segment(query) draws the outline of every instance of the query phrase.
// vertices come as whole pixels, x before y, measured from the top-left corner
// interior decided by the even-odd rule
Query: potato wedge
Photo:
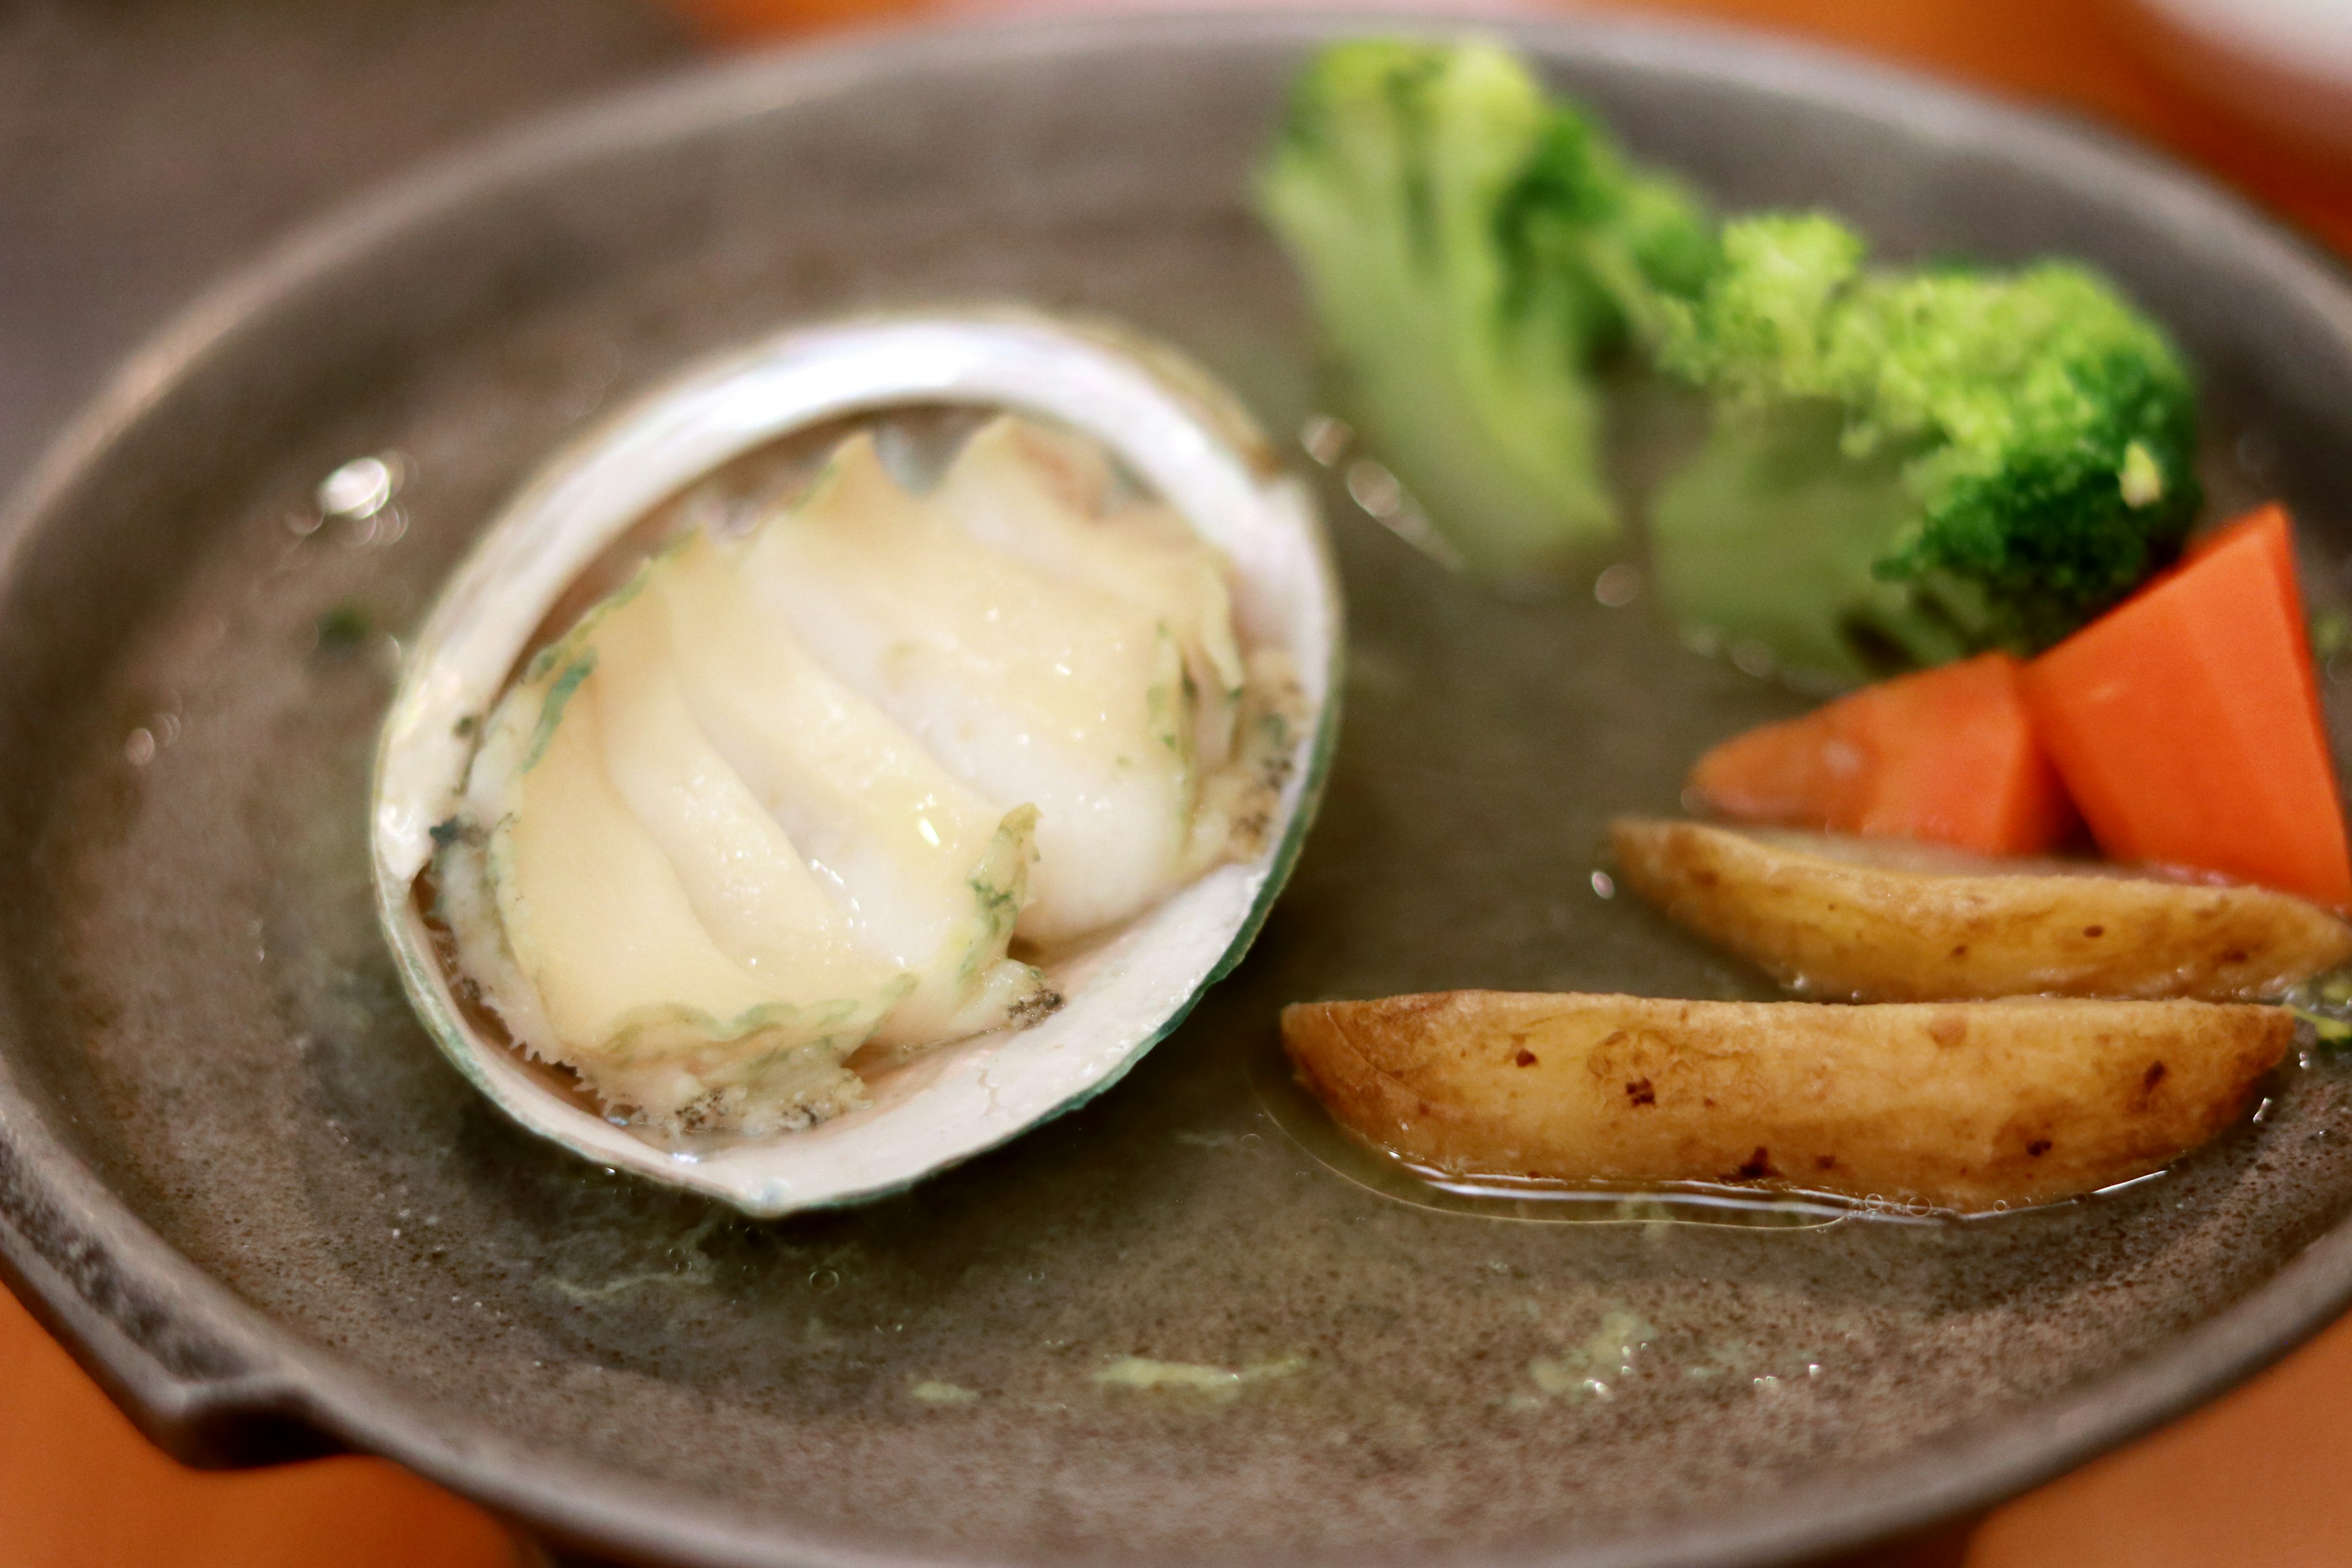
[[[1421,1164],[1456,1173],[1639,1181],[1697,1180],[1899,1198],[1966,1213],[2057,1200],[2156,1171],[2231,1124],[2292,1040],[2294,1017],[2281,1008],[2184,1001],[2040,1000],[1861,1006],[1829,1004],[1687,1002],[1612,995],[1458,992],[1287,1006],[1281,1019],[1286,1047],[1303,1081],[1349,1131]]]
[[[1682,923],[1748,958],[1798,992],[1818,997],[1863,1001],[1954,1000],[2029,994],[2242,1001],[2279,994],[2298,982],[2352,959],[2352,926],[2308,901],[2263,888],[2164,880],[2118,868],[2042,861],[2005,862],[1925,846],[1792,833],[1737,831],[1701,823],[1626,818],[1611,825],[1622,880]]]

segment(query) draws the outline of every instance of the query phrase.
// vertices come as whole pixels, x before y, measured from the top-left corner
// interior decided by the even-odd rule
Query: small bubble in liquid
[[[1352,442],[1355,432],[1347,423],[1330,416],[1318,414],[1309,417],[1302,427],[1299,439],[1302,448],[1319,465],[1328,468],[1337,463]]]
[[[1635,566],[1618,563],[1599,573],[1593,585],[1593,594],[1597,602],[1605,607],[1617,608],[1629,605],[1638,596],[1641,586],[1641,574]]]
[[[1591,884],[1595,894],[1603,900],[1613,899],[1616,890],[1612,878],[1604,870],[1595,869],[1591,876]]]
[[[812,1290],[820,1293],[828,1292],[837,1288],[841,1282],[841,1277],[835,1269],[827,1267],[815,1269],[808,1276],[808,1283]]]
[[[373,518],[394,499],[404,479],[405,463],[395,454],[358,458],[341,465],[319,483],[313,499],[320,513],[355,521]]]
[[[133,766],[145,766],[152,761],[157,752],[157,742],[154,734],[143,725],[131,731],[124,742],[124,752],[127,759]]]
[[[1386,518],[1397,512],[1402,504],[1402,488],[1392,473],[1381,464],[1365,458],[1350,464],[1346,474],[1346,487],[1350,497],[1368,513],[1376,518]]]
[[[1769,679],[1776,670],[1777,663],[1769,647],[1757,639],[1739,639],[1733,642],[1728,650],[1729,660],[1739,670],[1758,679]]]

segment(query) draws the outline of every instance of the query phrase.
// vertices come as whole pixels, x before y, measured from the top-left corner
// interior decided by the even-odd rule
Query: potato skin
[[[1302,1081],[1355,1134],[1424,1165],[1460,1174],[1729,1183],[1923,1202],[1964,1214],[2053,1201],[2156,1171],[2232,1123],[2292,1040],[2294,1018],[2282,1008],[2191,1002],[2042,1000],[1884,1005],[1669,1001],[1617,995],[1459,992],[1290,1005],[1281,1017],[1285,1046]]]
[[[1750,960],[1802,994],[1854,1001],[1954,1000],[2029,994],[2242,1001],[2280,994],[2298,982],[2352,959],[2352,927],[2312,903],[2270,889],[2061,870],[2052,862],[2022,862],[2023,869],[1970,857],[1792,835],[1755,835],[1699,823],[1624,818],[1612,824],[1612,841],[1624,881],[1680,922]]]

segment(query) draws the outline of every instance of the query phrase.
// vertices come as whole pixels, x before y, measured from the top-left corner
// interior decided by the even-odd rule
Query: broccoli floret
[[[1699,458],[1660,493],[1652,515],[1655,575],[1668,611],[1689,635],[1759,642],[1783,667],[1853,677],[1995,647],[2038,652],[2109,605],[2175,554],[2197,511],[2193,384],[2168,338],[2099,277],[2079,265],[2046,260],[2010,273],[1969,268],[1868,268],[1861,237],[1827,216],[1764,216],[1723,229],[1720,268],[1694,297],[1656,300],[1660,361],[1711,395],[1714,429]]]
[[[1627,334],[1630,315],[1651,288],[1694,289],[1713,268],[1712,227],[1679,185],[1633,172],[1605,134],[1573,108],[1551,99],[1521,62],[1497,45],[1373,39],[1339,45],[1321,53],[1296,83],[1287,122],[1259,177],[1259,205],[1302,273],[1339,377],[1341,406],[1473,566],[1502,574],[1540,573],[1617,527],[1597,453],[1602,404],[1591,371]]]

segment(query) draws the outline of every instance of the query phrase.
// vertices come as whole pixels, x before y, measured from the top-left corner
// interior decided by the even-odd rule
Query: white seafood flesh
[[[1224,848],[1220,832],[1197,844],[1192,832],[1202,764],[1227,764],[1244,683],[1217,557],[1162,507],[1137,504],[1097,521],[1074,508],[1048,456],[1057,444],[1035,427],[1007,419],[981,433],[931,496],[918,501],[898,487],[866,440],[850,441],[793,526],[764,530],[745,563],[761,595],[837,678],[902,726],[957,776],[991,798],[1030,802],[1039,809],[1036,900],[1022,916],[1022,935],[1055,943],[1129,917],[1194,875]]]
[[[1063,947],[1133,918],[1230,855],[1255,853],[1286,778],[1303,708],[1297,679],[1278,650],[1243,658],[1223,557],[1162,503],[1133,494],[1091,443],[1010,416],[983,427],[929,491],[904,488],[862,435],[843,443],[805,498],[733,539],[690,531],[533,660],[489,715],[435,863],[437,908],[473,992],[525,1050],[577,1069],[610,1108],[669,1131],[798,1129],[862,1105],[866,1090],[845,1059],[870,1040],[906,1050],[1036,1021],[1060,1003],[1053,984],[1009,946]]]
[[[770,1216],[881,1196],[996,1146],[1113,1085],[1240,959],[1294,861],[1331,753],[1340,643],[1339,589],[1313,500],[1232,395],[1180,354],[1113,325],[982,309],[801,325],[684,369],[555,452],[488,523],[413,638],[379,748],[370,836],[379,914],[405,992],[447,1060],[515,1122],[590,1160]],[[1060,607],[1024,630],[942,628],[957,595],[906,609],[919,658],[818,637],[761,592],[749,566],[777,528],[815,527],[810,510],[679,542],[593,620],[562,609],[654,515],[736,459],[844,417],[948,406],[1025,416],[984,430],[897,531],[1018,566],[1039,610],[1084,589],[1087,623],[1112,629],[1111,656],[1006,681],[1035,725],[957,725],[953,706],[1013,650],[1053,648]],[[843,556],[836,598],[888,574],[834,536],[782,542]],[[543,664],[531,657],[555,616],[572,627]],[[1086,715],[1073,692],[1133,696]],[[1161,738],[1102,758],[1086,742]],[[574,669],[543,740],[539,721]]]

